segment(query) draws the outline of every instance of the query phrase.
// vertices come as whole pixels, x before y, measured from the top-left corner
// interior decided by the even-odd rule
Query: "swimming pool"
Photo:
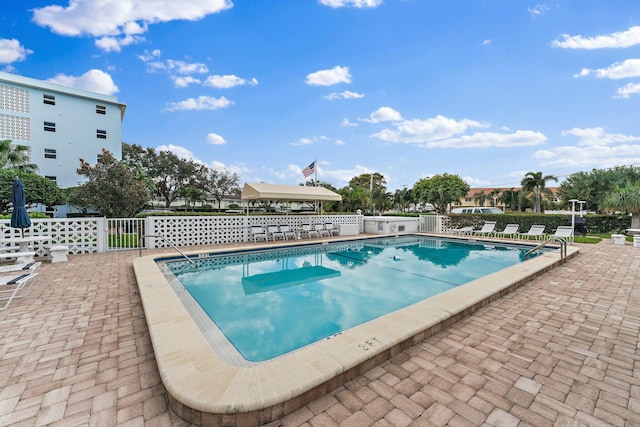
[[[200,327],[198,319],[192,317],[181,298],[187,291],[173,288],[159,267],[158,261],[168,257],[167,250],[134,259],[133,266],[156,361],[172,410],[185,421],[198,425],[257,425],[276,420],[319,398],[328,392],[425,339],[550,269],[561,262],[558,251],[552,251],[472,281],[349,329],[342,333],[269,360],[245,366],[228,362],[215,351]],[[287,243],[261,243],[244,245],[210,246],[188,253],[193,259],[208,258],[213,254],[226,255],[233,249],[292,247]],[[578,253],[577,246],[569,246],[568,258]],[[339,238],[346,244],[355,239]],[[485,243],[490,245],[496,242],[489,239]]]
[[[336,334],[522,261],[529,246],[487,244],[421,236],[396,236],[361,241],[235,254],[216,255],[196,260],[195,265],[183,259],[162,262],[162,267],[182,299],[194,298],[185,303],[194,317],[199,318],[204,335],[210,336],[209,328],[219,328],[228,342],[218,335],[210,341],[214,349],[232,345],[219,353],[222,357],[236,349],[247,362],[262,362]],[[238,358],[234,357],[228,362],[237,363]]]

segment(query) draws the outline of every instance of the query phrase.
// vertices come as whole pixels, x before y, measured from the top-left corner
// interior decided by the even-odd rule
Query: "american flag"
[[[315,169],[315,161],[314,161],[302,171],[305,178],[307,178],[314,173]]]

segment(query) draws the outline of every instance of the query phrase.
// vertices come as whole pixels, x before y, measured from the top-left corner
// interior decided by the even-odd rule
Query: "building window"
[[[45,120],[44,125],[44,131],[51,132],[56,132],[56,124],[53,122],[46,122]]]
[[[54,182],[57,182],[57,177],[55,176],[46,176],[45,174],[45,178],[50,180]]]
[[[97,114],[106,115],[106,106],[98,105],[96,105],[96,112]]]
[[[47,159],[56,159],[57,157],[57,153],[56,149],[49,149],[45,148],[44,151],[44,157]]]
[[[55,96],[51,95],[44,94],[43,97],[43,103],[49,105],[56,105]]]
[[[97,138],[101,139],[105,139],[107,138],[107,134],[106,130],[97,130],[97,135],[96,133]]]

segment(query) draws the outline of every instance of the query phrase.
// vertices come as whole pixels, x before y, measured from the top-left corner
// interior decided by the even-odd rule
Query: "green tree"
[[[182,159],[170,151],[157,151],[152,148],[145,149],[138,145],[130,145],[123,142],[123,160],[130,165],[136,165],[154,182],[153,189],[156,196],[164,199],[165,207],[169,208],[174,200],[178,197],[180,188],[189,185],[205,190],[206,182],[207,167],[188,159]]]
[[[0,140],[0,169],[15,169],[30,172],[37,172],[37,165],[30,163],[30,156],[29,152],[30,148],[28,146],[20,145],[14,145],[11,140]]]
[[[125,162],[116,160],[108,150],[103,149],[98,163],[94,166],[80,158],[80,167],[76,170],[80,176],[84,176],[87,180],[81,187],[84,196],[88,204],[106,217],[119,218],[129,218],[141,211],[150,198],[147,186],[144,181],[137,177],[137,169]]]
[[[475,206],[480,206],[480,207],[484,206],[486,201],[489,196],[485,194],[484,190],[481,190],[473,195],[473,198]]]
[[[237,173],[232,173],[224,169],[210,169],[207,173],[206,186],[206,191],[216,199],[218,203],[218,211],[221,211],[221,201],[226,197],[232,195],[238,195],[240,192],[239,181],[240,179]]]
[[[508,206],[511,211],[521,211],[521,201],[520,197],[521,191],[517,190],[513,188],[508,189],[510,190],[504,190],[500,196],[499,195],[498,201],[502,203],[506,206]]]
[[[532,195],[533,199],[533,213],[542,213],[542,196],[551,196],[552,193],[546,186],[547,181],[558,181],[557,177],[553,175],[549,175],[543,176],[543,172],[528,172],[524,177],[521,183],[523,191],[524,191]]]
[[[446,213],[449,204],[459,200],[467,195],[470,189],[469,185],[461,178],[458,175],[445,173],[440,175],[436,175],[431,178],[424,178],[415,183],[413,188],[417,200],[428,203],[432,203],[437,212],[442,214]]]
[[[616,186],[615,190],[607,197],[603,201],[603,205],[607,208],[628,213],[632,215],[632,221],[631,228],[640,228],[640,181],[633,183],[627,183],[624,187]]]
[[[26,203],[27,207],[34,205],[40,204],[48,206],[64,205],[67,199],[63,190],[59,188],[57,184],[49,179],[28,171],[16,169],[2,169],[0,172],[0,213],[8,213],[11,205],[11,197],[13,180],[17,177],[21,179],[25,190]]]
[[[496,207],[497,203],[502,192],[502,190],[498,188],[493,189],[489,192],[488,197],[490,199],[491,205],[492,207]]]
[[[353,187],[349,185],[337,191],[342,197],[342,210],[348,212],[354,212],[359,209],[364,209],[368,199],[363,188],[359,187]]]
[[[194,186],[187,185],[187,186],[182,187],[176,192],[175,196],[185,199],[185,212],[191,207],[193,211],[195,208],[195,204],[200,201],[206,200],[204,192],[200,189]]]

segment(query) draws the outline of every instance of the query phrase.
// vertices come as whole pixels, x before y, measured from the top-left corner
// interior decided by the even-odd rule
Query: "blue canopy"
[[[31,226],[31,221],[28,213],[26,209],[26,200],[23,185],[19,178],[15,178],[13,183],[12,194],[12,200],[13,208],[10,225],[14,228],[21,228],[24,236],[24,228],[27,228]]]

